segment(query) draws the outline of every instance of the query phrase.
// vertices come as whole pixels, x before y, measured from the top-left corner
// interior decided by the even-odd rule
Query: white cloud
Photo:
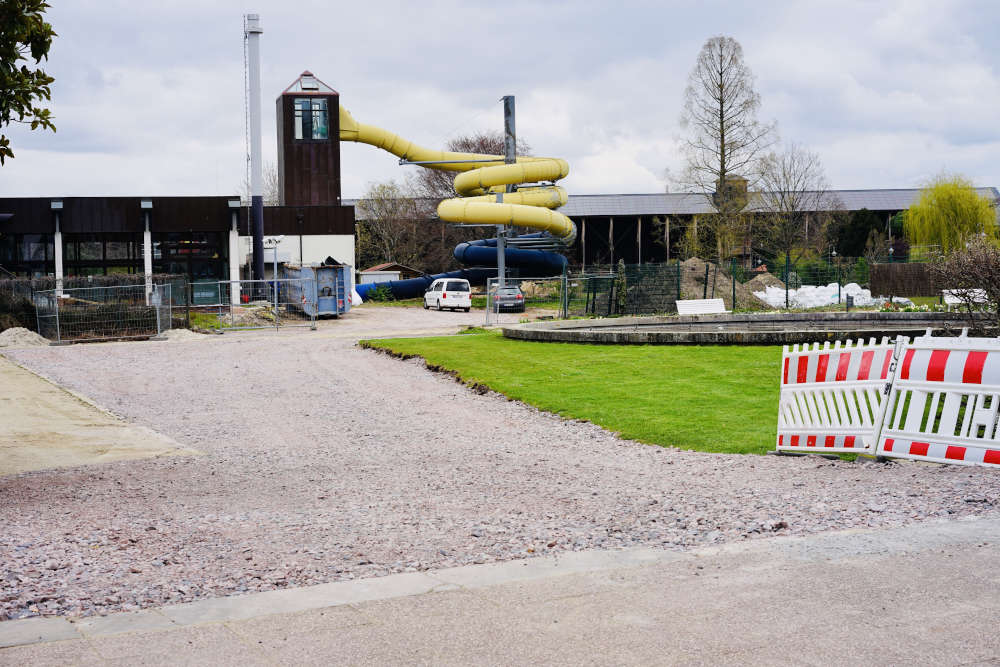
[[[502,126],[501,95],[517,95],[519,134],[540,154],[566,158],[572,167],[566,186],[573,193],[660,191],[664,169],[681,170],[678,118],[687,74],[704,39],[723,32],[741,41],[763,99],[762,120],[777,119],[782,137],[820,152],[833,187],[913,187],[943,169],[960,172],[982,185],[1000,185],[995,159],[1000,133],[994,110],[1000,106],[1000,60],[989,27],[997,25],[1000,7],[974,2],[823,0],[808,3],[760,2],[745,6],[727,2],[509,2],[500,13],[494,3],[469,1],[335,3],[259,1],[262,22],[264,159],[275,160],[274,97],[305,68],[341,92],[343,104],[358,118],[434,148],[462,133]],[[10,129],[17,158],[0,169],[0,196],[131,194],[228,194],[238,190],[245,169],[242,80],[242,3],[181,0],[156,4],[101,0],[77,0],[48,10],[58,36],[47,68],[57,79],[52,107],[59,130],[56,134]],[[370,182],[405,176],[395,159],[368,146],[342,146],[344,196],[359,196]]]

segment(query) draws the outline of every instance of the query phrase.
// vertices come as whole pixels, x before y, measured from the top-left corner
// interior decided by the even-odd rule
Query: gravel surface
[[[0,477],[0,619],[49,614],[107,613],[217,596],[464,564],[523,558],[558,551],[650,545],[672,549],[773,535],[904,523],[993,512],[1000,498],[995,470],[915,464],[852,463],[805,458],[717,455],[626,442],[591,424],[566,421],[496,395],[478,395],[415,360],[404,362],[353,346],[350,336],[369,331],[454,329],[466,315],[374,307],[306,333],[210,336],[182,345],[146,342],[47,347],[6,352],[13,359],[87,396],[119,415],[156,429],[206,454],[200,457],[142,460]]]

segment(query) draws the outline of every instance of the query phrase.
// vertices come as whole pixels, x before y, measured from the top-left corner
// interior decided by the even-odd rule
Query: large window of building
[[[294,103],[295,114],[294,119],[294,135],[296,140],[310,139],[315,140],[324,140],[329,139],[327,98],[295,98]]]
[[[52,234],[10,234],[0,233],[0,267],[4,268],[1,274],[11,273],[22,277],[40,277],[54,272],[54,250]]]
[[[63,234],[63,251],[64,275],[71,276],[105,275],[125,273],[143,273],[143,251],[141,234],[115,233],[101,234]]]
[[[153,269],[155,273],[188,274],[191,280],[224,280],[227,276],[227,234],[218,232],[195,232],[181,233],[152,233],[153,253]]]

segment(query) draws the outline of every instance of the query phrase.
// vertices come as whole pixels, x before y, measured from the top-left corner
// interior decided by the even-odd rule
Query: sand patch
[[[9,347],[9,348],[32,347],[48,345],[49,341],[38,334],[23,327],[13,327],[0,332],[0,348]]]
[[[198,452],[148,428],[127,423],[5,359],[0,356],[0,475],[9,475],[32,471],[69,467],[122,460],[178,455],[194,455]]]

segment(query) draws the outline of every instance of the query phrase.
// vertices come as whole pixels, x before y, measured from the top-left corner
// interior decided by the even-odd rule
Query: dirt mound
[[[38,334],[23,327],[13,327],[0,332],[0,348],[30,347],[48,345],[49,341]]]
[[[767,287],[774,287],[785,288],[785,283],[775,276],[766,271],[758,274],[752,279],[743,285],[752,292],[765,291]]]
[[[226,316],[227,326],[242,327],[265,326],[273,326],[275,321],[275,316],[273,307],[268,305],[252,305],[232,309],[231,314],[231,320]]]
[[[714,264],[708,263],[695,256],[681,263],[681,294],[683,299],[721,298],[724,300],[726,309],[733,310],[732,299],[732,282],[728,271],[719,268]],[[753,295],[753,290],[737,281],[736,286],[736,308],[743,309],[758,309],[762,310],[771,308],[767,304]],[[708,269],[708,279],[706,288],[706,265]]]
[[[198,340],[205,340],[207,336],[187,329],[172,329],[162,334],[166,339],[172,342],[184,342]]]
[[[554,281],[537,282],[529,281],[524,281],[520,283],[520,289],[526,298],[558,298],[561,287],[561,283]]]

